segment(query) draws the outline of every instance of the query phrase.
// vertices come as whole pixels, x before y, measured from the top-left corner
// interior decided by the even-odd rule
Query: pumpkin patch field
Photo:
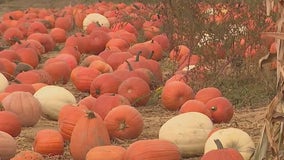
[[[259,141],[264,123],[267,106],[274,96],[275,62],[260,62],[259,59],[268,53],[272,57],[276,55],[274,39],[262,37],[255,43],[250,39],[246,39],[252,31],[259,29],[255,22],[249,19],[240,26],[230,25],[229,35],[224,35],[222,41],[215,35],[211,35],[201,31],[193,37],[182,35],[176,32],[181,26],[178,19],[172,18],[181,13],[165,13],[166,8],[174,7],[159,2],[144,4],[140,2],[82,1],[64,0],[60,1],[44,0],[23,0],[0,1],[0,160],[36,159],[59,160],[187,160],[221,160],[220,154],[227,159],[249,160],[253,155]],[[218,24],[227,23],[226,19],[244,17],[235,12],[233,17],[227,15],[237,9],[247,9],[245,3],[231,7],[225,3],[212,6],[205,3],[195,2],[200,14],[206,21],[201,22],[207,25],[213,23],[218,30]],[[274,31],[274,19],[264,19],[266,28],[258,31]],[[232,47],[224,48],[233,38]],[[245,36],[239,38],[231,29]],[[211,8],[221,12],[211,13]],[[257,66],[263,64],[261,72]],[[192,33],[189,28],[187,33]]]

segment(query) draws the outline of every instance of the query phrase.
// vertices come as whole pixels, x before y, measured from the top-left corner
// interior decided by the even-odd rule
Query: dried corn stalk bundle
[[[284,159],[283,131],[284,127],[284,33],[283,29],[284,17],[283,6],[281,1],[277,1],[280,8],[279,13],[280,17],[277,22],[277,32],[269,32],[263,33],[263,37],[264,36],[274,37],[276,41],[277,51],[277,94],[268,106],[265,118],[265,123],[262,131],[260,140],[255,152],[253,159],[256,160],[261,160],[270,159],[277,160]],[[267,15],[269,15],[272,8],[274,4],[274,0],[266,0],[267,10]],[[265,60],[269,59],[269,55],[261,58],[259,62],[260,66]]]

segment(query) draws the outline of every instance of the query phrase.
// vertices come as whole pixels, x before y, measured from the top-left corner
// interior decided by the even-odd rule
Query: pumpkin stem
[[[127,63],[129,71],[133,71],[134,70],[129,61],[127,60],[124,61]]]
[[[7,78],[7,79],[12,81],[13,82],[20,84],[21,84],[21,81],[19,80],[13,75],[7,72],[3,71],[0,72],[1,73]]]
[[[95,113],[89,110],[86,111],[86,112],[88,119],[91,119],[96,118],[96,117]]]
[[[218,139],[214,139],[214,141],[217,147],[217,149],[224,149],[224,148],[220,140]]]
[[[96,94],[99,95],[101,94],[100,89],[97,88],[95,91]]]
[[[217,109],[217,107],[216,106],[212,106],[211,109],[212,111],[216,111]]]
[[[136,56],[136,57],[135,61],[138,62],[141,54],[142,54],[142,51],[139,51]]]
[[[119,124],[119,126],[118,130],[123,130],[127,128],[126,122],[125,121],[121,121]]]

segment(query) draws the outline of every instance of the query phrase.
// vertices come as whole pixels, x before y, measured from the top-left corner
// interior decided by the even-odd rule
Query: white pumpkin
[[[86,28],[87,28],[89,24],[93,23],[97,23],[101,26],[109,28],[110,27],[110,23],[108,19],[104,16],[98,13],[92,13],[88,14],[84,19],[83,22],[83,29],[86,30]]]
[[[72,93],[66,89],[62,87],[54,85],[48,85],[41,88],[36,92],[35,91],[34,97],[38,99],[40,103],[41,103],[43,116],[51,120],[58,120],[58,116],[59,112],[64,105],[69,104],[76,104],[76,99]]]
[[[174,143],[178,146],[180,151],[182,155],[182,157],[187,157],[199,155],[202,155],[204,150],[204,146],[207,139],[208,135],[213,128],[213,124],[211,120],[205,115],[201,113],[197,112],[186,112],[188,113],[183,113],[173,117],[163,124],[159,132],[159,139],[162,139],[170,141]]]
[[[233,148],[239,151],[242,156],[243,156],[244,160],[249,160],[255,150],[255,145],[253,141],[249,135],[244,131],[240,129],[231,127],[231,128],[220,129],[214,132],[213,133],[207,140],[205,144],[204,151],[206,153],[212,150],[218,149],[214,141],[215,139],[219,139],[222,144],[224,148]]]
[[[0,74],[0,92],[3,92],[5,89],[9,84],[9,83],[6,77],[1,73]]]

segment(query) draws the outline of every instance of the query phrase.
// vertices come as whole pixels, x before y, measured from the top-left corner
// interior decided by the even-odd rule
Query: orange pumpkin
[[[92,82],[97,76],[101,74],[101,72],[96,69],[94,69],[86,67],[80,66],[78,66],[74,68],[71,73],[70,78],[74,86],[80,91],[84,92],[88,92],[90,91],[90,87]]]
[[[40,58],[36,50],[32,48],[20,48],[16,50],[17,54],[20,58],[20,61],[30,65],[34,68],[36,68],[38,66],[40,59]]]
[[[48,31],[46,27],[43,23],[36,21],[34,22],[33,22],[29,25],[27,33],[27,36],[31,35],[29,34],[38,33],[46,33],[44,34],[48,33]]]
[[[87,152],[86,156],[86,160],[123,160],[124,153],[126,152],[126,149],[120,146],[111,145],[108,145],[104,146],[100,146],[94,147]]]
[[[101,117],[97,114],[95,112],[87,111],[86,115],[80,117],[75,126],[72,133],[69,148],[70,146],[70,153],[74,160],[81,160],[85,159],[87,152],[92,148],[96,146],[100,146],[109,145],[111,144],[109,134],[105,126]]]
[[[39,130],[36,134],[33,145],[33,150],[43,155],[47,155],[51,156],[58,155],[63,155],[64,151],[64,141],[62,136],[59,131],[52,129],[41,129],[43,130]]]
[[[179,160],[181,159],[181,155],[178,148],[175,144],[170,142],[166,140],[154,139],[149,139],[145,140],[138,140],[129,145],[124,155],[124,160],[134,160],[132,159],[139,160],[143,160],[147,159],[156,160],[162,160],[160,159],[167,160]]]
[[[168,37],[164,34],[160,34],[155,36],[151,39],[159,43],[163,50],[166,51],[170,48],[170,43]]]
[[[211,111],[212,117],[212,121],[215,123],[228,123],[232,118],[234,113],[234,109],[232,103],[225,97],[217,97],[210,100],[206,103],[206,107]]]
[[[65,142],[66,141],[70,141],[72,132],[74,128],[76,123],[80,117],[84,115],[85,113],[83,109],[79,107],[74,105],[68,104],[69,105],[64,105],[60,110],[60,111],[58,115],[58,125],[59,131],[61,134]]]
[[[161,97],[161,101],[164,107],[169,110],[179,110],[182,105],[188,100],[193,99],[194,96],[193,89],[188,85],[183,82],[177,81],[173,81],[169,83],[167,83],[165,84],[162,90]]]
[[[49,52],[50,51],[54,50],[54,49],[56,45],[56,44],[50,35],[46,33],[33,33],[27,37],[28,40],[33,39],[31,40],[35,40],[39,42],[43,45],[45,49],[45,53]]]
[[[206,115],[211,119],[212,119],[211,111],[206,107],[205,103],[204,103],[200,101],[196,100],[192,99],[194,100],[189,100],[184,103],[179,110],[179,113],[194,112],[198,112],[202,113]]]
[[[1,131],[5,132],[9,134],[13,137],[17,137],[21,132],[21,122],[17,114],[14,113],[9,111],[0,111],[0,131]]]
[[[90,95],[88,96],[87,96],[79,100],[78,104],[81,105],[82,105],[86,106],[89,110],[93,110],[95,103],[97,99],[94,97]]]
[[[127,61],[127,59],[132,57],[132,54],[128,52],[116,52],[112,54],[111,54],[107,57],[106,62],[111,66],[113,70],[115,70],[119,67],[118,66],[125,62],[126,59]]]
[[[10,160],[11,158],[15,156],[17,148],[17,144],[15,139],[12,136],[5,132],[1,131],[0,132],[0,156],[1,160]]]
[[[102,119],[106,118],[105,117],[108,113],[110,111],[114,108],[120,105],[130,105],[130,104],[129,100],[125,97],[119,94],[109,93],[105,93],[101,95],[96,99],[96,101],[92,109],[92,111],[93,111],[99,114]]]
[[[151,91],[150,88],[149,84],[144,80],[142,78],[136,77],[131,77],[129,78],[128,78],[120,84],[118,90],[118,94],[119,94],[125,97],[129,100],[132,105],[137,106],[142,106],[147,104],[150,98]]]
[[[59,83],[66,84],[69,80],[71,72],[71,68],[70,67],[65,61],[59,59],[53,58],[51,58],[44,62],[42,69],[48,73],[52,78],[52,82],[55,83]]]
[[[82,54],[78,51],[78,47],[70,46],[64,46],[59,52],[59,54],[67,54],[71,55],[75,57],[78,63],[79,63],[81,55]]]
[[[210,99],[218,97],[221,97],[222,95],[221,91],[218,88],[214,87],[207,87],[203,88],[197,91],[195,95],[194,99],[198,100],[206,104]]]
[[[35,91],[31,84],[26,84],[22,83],[24,84],[19,83],[21,84],[15,83],[11,83],[10,85],[5,88],[5,92],[10,92],[10,93],[18,91],[27,92],[33,94],[35,93]]]
[[[138,110],[133,107],[129,105],[120,105],[110,110],[104,119],[104,122],[106,126],[111,137],[111,138],[128,139],[132,139],[136,138],[141,134],[143,130],[144,124],[142,116]]]
[[[65,30],[61,28],[54,28],[52,29],[51,29],[49,33],[52,38],[55,42],[56,43],[64,43],[66,41],[67,37],[67,35],[66,30]]]
[[[11,27],[9,28],[8,28],[4,31],[3,36],[3,38],[5,41],[6,42],[10,45],[16,43],[16,42],[21,40],[24,39],[24,36],[20,29],[17,27]]]
[[[191,53],[190,49],[186,46],[184,45],[179,45],[177,46],[170,51],[169,56],[170,59],[175,61],[179,61],[183,56],[190,55]]]
[[[45,49],[43,45],[37,40],[31,39],[28,40],[22,40],[18,43],[13,44],[10,48],[10,49],[15,50],[19,49],[20,48],[27,48],[27,46],[30,48],[32,48],[36,50],[39,56],[40,55],[44,53],[45,53]]]
[[[116,93],[118,92],[118,88],[121,83],[121,81],[118,77],[111,73],[104,73],[100,75],[94,78],[95,79],[91,82],[90,89],[90,94],[94,97],[98,97],[103,94],[106,93]]]
[[[60,28],[65,30],[66,31],[70,31],[73,27],[73,17],[71,15],[67,15],[65,16],[56,18],[54,26],[56,28]]]

